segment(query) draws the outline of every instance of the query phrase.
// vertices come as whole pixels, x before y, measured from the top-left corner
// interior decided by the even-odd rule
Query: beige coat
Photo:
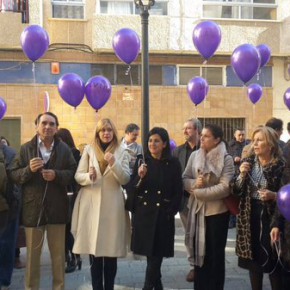
[[[114,154],[116,161],[112,167],[108,166],[103,175],[101,174],[95,151],[91,145],[85,146],[75,177],[76,181],[82,186],[75,202],[72,219],[72,232],[75,238],[73,252],[79,254],[91,254],[97,257],[105,256],[108,257],[124,257],[127,253],[130,233],[128,212],[125,211],[124,204],[124,197],[121,185],[127,184],[130,178],[129,167],[129,154],[123,149],[119,147]],[[90,180],[88,170],[89,166],[95,166],[97,174],[97,179],[94,183]]]

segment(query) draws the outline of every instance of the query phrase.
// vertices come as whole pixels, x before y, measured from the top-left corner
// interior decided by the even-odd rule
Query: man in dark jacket
[[[5,196],[5,200],[8,206],[7,217],[7,222],[4,231],[0,237],[0,283],[1,289],[7,287],[7,290],[10,284],[14,266],[15,253],[15,249],[16,243],[19,224],[20,198],[20,194],[19,189],[10,179],[7,179],[7,184],[4,196]],[[7,145],[0,144],[1,149],[4,155],[5,163],[5,170],[10,166],[17,152],[14,149]]]
[[[45,231],[52,261],[53,289],[58,290],[64,289],[65,252],[64,246],[65,244],[65,226],[68,221],[68,206],[67,185],[72,183],[76,168],[76,163],[69,147],[55,136],[59,124],[57,116],[50,112],[46,112],[37,116],[36,123],[36,129],[37,133],[32,140],[21,146],[19,154],[13,163],[10,169],[10,174],[14,181],[22,185],[22,221],[25,227],[27,251],[25,290],[39,289],[40,277],[40,259]]]
[[[228,146],[228,150],[229,154],[233,157],[235,166],[237,169],[240,165],[241,158],[243,149],[246,145],[250,143],[250,141],[245,139],[245,130],[240,128],[237,128],[234,133],[234,138],[229,142]]]
[[[228,153],[233,157],[235,168],[235,172],[238,172],[239,170],[240,163],[242,158],[242,154],[243,150],[246,145],[250,144],[250,140],[246,140],[245,135],[245,130],[241,128],[237,128],[234,133],[234,138],[229,142],[228,147]],[[234,228],[236,225],[236,216],[232,215],[230,217],[229,224],[229,228]]]
[[[7,219],[8,213],[7,215],[8,211],[9,208],[6,200],[4,197],[6,190],[7,178],[5,166],[4,155],[2,146],[0,146],[0,238],[6,226]]]
[[[193,118],[188,120],[184,123],[183,132],[185,139],[185,143],[177,147],[173,152],[173,156],[178,158],[182,168],[182,172],[184,172],[188,160],[192,152],[199,149],[199,144],[200,136],[202,129],[202,123],[197,119]],[[182,205],[180,211],[180,218],[184,229],[186,228],[188,211],[187,205],[189,197],[189,193],[186,191],[184,191]],[[189,282],[194,282],[194,266],[192,261],[192,257],[189,255],[188,259],[192,268],[186,276],[186,280]]]

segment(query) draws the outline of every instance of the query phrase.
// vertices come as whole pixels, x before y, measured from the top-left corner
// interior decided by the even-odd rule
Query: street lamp
[[[146,147],[146,141],[149,130],[149,123],[150,125],[149,118],[149,59],[148,42],[149,44],[148,35],[148,25],[149,11],[150,7],[154,5],[155,0],[134,0],[136,7],[140,9],[141,22],[142,28],[142,49],[141,54],[142,76],[142,109],[141,116],[142,138],[142,143],[144,150]]]

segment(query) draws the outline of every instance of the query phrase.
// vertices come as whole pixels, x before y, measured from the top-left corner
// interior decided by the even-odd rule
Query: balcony
[[[14,13],[20,13],[21,15],[21,19],[22,23],[29,23],[29,0],[0,0],[0,12],[3,13],[7,12]]]

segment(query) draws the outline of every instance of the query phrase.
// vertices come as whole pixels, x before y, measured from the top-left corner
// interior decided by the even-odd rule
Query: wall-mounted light
[[[57,75],[55,74],[60,74],[60,66],[59,62],[52,62],[51,65],[51,74]]]

